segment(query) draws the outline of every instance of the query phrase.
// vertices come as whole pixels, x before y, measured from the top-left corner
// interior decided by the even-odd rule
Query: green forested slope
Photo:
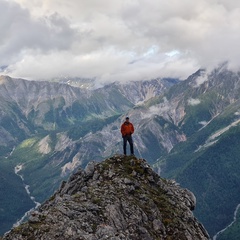
[[[240,176],[239,172],[240,166],[240,126],[238,125],[225,132],[213,145],[203,148],[196,152],[192,151],[188,151],[190,147],[186,143],[180,154],[176,153],[168,157],[166,168],[171,169],[170,173],[163,176],[167,177],[174,178],[183,186],[193,191],[197,199],[197,206],[195,212],[196,215],[199,219],[207,228],[208,232],[212,235],[222,229],[232,221],[234,211],[240,200]],[[197,143],[195,139],[195,144]]]

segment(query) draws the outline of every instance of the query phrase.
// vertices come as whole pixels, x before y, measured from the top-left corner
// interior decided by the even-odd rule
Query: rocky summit
[[[209,239],[209,235],[201,224],[197,220],[194,216],[192,211],[195,207],[196,201],[195,197],[189,190],[181,188],[176,182],[162,178],[155,172],[152,169],[144,159],[139,159],[133,156],[128,156],[116,155],[101,162],[90,162],[84,170],[81,169],[72,175],[67,182],[63,182],[58,191],[48,200],[40,206],[38,210],[33,211],[29,217],[28,221],[14,228],[3,236],[3,240],[62,240],[66,239],[77,240],[103,240],[107,239],[116,240],[164,240],[185,240]]]

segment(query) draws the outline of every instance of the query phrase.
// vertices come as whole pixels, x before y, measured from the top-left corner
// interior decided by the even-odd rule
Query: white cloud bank
[[[224,61],[229,61],[229,67],[239,68],[240,49],[239,45],[240,39],[240,2],[236,0],[203,0],[199,1],[185,0],[154,1],[140,0],[68,0],[0,0],[0,68],[3,74],[8,74],[14,77],[20,77],[34,79],[50,78],[63,76],[96,78],[100,81],[121,81],[145,79],[164,76],[185,78],[201,67],[213,67]]]

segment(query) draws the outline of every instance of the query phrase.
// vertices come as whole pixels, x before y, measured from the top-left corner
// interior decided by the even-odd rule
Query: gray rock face
[[[12,230],[3,237],[4,240],[25,240],[29,239],[54,240],[58,239],[85,240],[102,240],[106,239],[117,240],[145,240],[164,239],[185,240],[209,239],[208,234],[204,228],[196,219],[191,210],[195,208],[196,200],[193,194],[187,190],[180,187],[174,181],[170,181],[160,178],[150,167],[145,160],[132,157],[125,157],[120,155],[116,155],[100,163],[91,162],[84,170],[80,170],[71,176],[68,181],[63,183],[57,192],[36,211],[34,211],[27,222]]]

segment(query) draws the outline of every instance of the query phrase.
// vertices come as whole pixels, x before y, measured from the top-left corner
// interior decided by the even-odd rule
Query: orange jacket
[[[132,123],[130,122],[125,121],[121,126],[121,130],[122,136],[130,135],[134,133],[134,127]]]

